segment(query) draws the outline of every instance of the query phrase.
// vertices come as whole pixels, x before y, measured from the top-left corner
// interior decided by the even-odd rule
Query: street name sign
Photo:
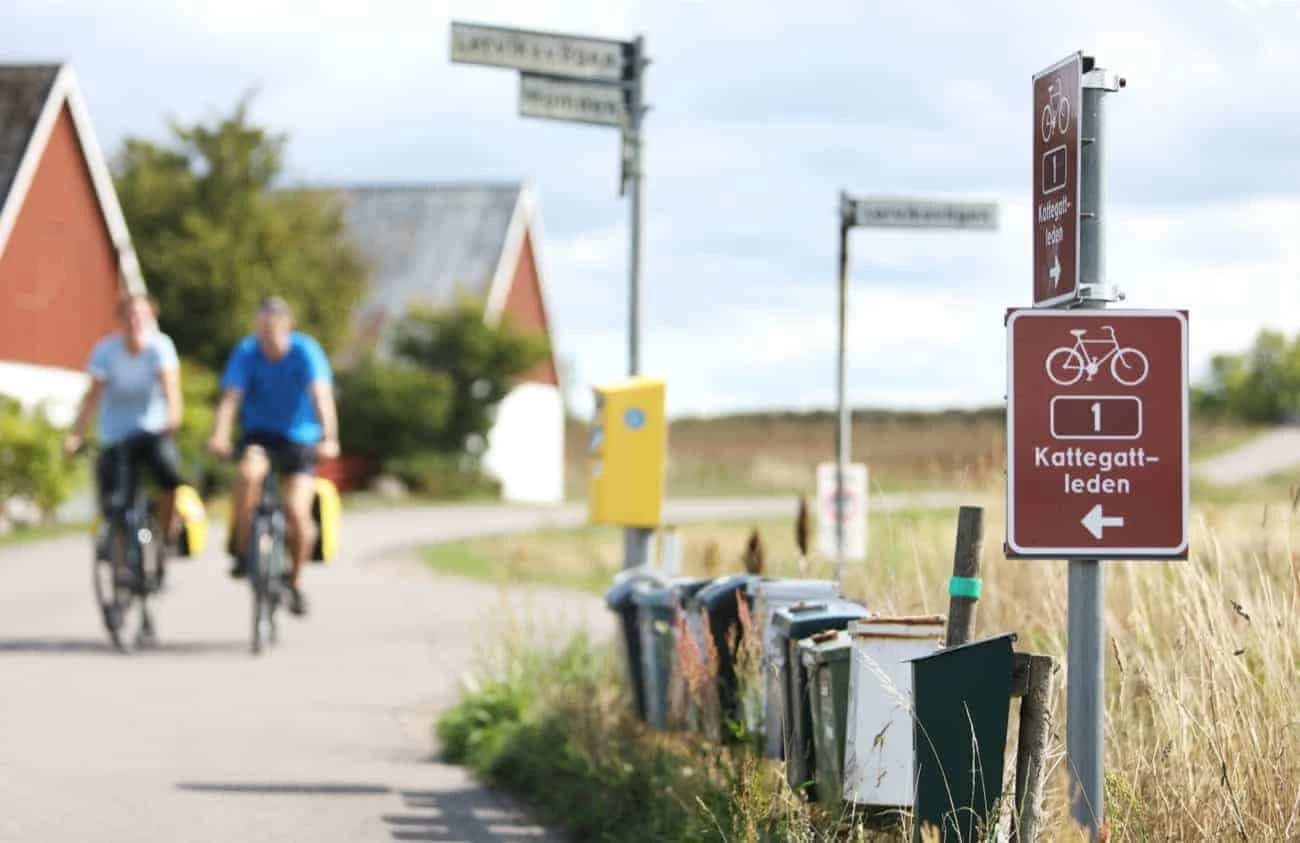
[[[867,543],[868,485],[868,470],[866,465],[861,463],[848,463],[844,471],[844,558],[849,561],[866,559]],[[817,495],[818,549],[823,556],[832,559],[836,558],[837,546],[836,514],[837,464],[832,461],[818,464],[816,491]]]
[[[627,94],[623,86],[563,79],[526,73],[520,73],[519,113],[523,116],[620,127],[626,125],[628,113]]]
[[[451,22],[451,61],[511,68],[526,72],[594,81],[619,82],[629,78],[633,46],[630,42],[489,26],[458,22]]]
[[[1187,556],[1189,495],[1188,444],[1187,318],[1179,311],[1033,309],[1012,311],[1007,318],[1008,363],[1007,548],[1009,556],[1100,559],[1179,559]]]
[[[905,198],[858,198],[845,196],[842,212],[845,221],[854,226],[865,227],[922,228],[950,228],[988,230],[997,229],[997,203],[948,201]]]
[[[1076,53],[1033,76],[1033,189],[1031,206],[1033,211],[1033,302],[1036,307],[1049,307],[1078,298],[1081,147],[1080,138],[1082,95],[1083,55]]]

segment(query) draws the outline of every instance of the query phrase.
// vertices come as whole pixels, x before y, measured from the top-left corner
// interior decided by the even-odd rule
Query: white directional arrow
[[[1056,254],[1053,255],[1053,265],[1048,272],[1049,278],[1051,279],[1054,290],[1058,285],[1061,274],[1061,266],[1059,262],[1059,256]]]
[[[1106,527],[1123,527],[1126,522],[1123,516],[1104,516],[1102,504],[1096,504],[1081,520],[1082,525],[1092,534],[1094,538],[1100,540]]]

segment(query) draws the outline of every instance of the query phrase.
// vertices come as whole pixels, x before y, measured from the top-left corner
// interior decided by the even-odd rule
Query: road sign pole
[[[631,86],[627,125],[623,149],[626,184],[630,209],[629,244],[629,374],[633,378],[640,374],[640,343],[642,314],[641,285],[642,221],[643,204],[642,181],[642,140],[641,125],[643,113],[642,78],[644,66],[643,54],[644,39],[639,35],[633,43],[631,63]],[[624,569],[637,567],[647,562],[652,531],[645,528],[629,527],[624,530]]]
[[[835,504],[836,530],[836,581],[842,584],[846,547],[845,503],[844,496],[847,466],[850,460],[850,437],[851,421],[846,392],[846,323],[848,262],[848,237],[852,222],[849,216],[849,208],[846,196],[842,192],[839,213],[838,270],[838,323],[837,378],[836,493]]]
[[[1096,839],[1105,820],[1104,785],[1104,691],[1105,643],[1104,608],[1105,585],[1103,564],[1097,559],[1078,559],[1069,561],[1068,580],[1067,751],[1072,783],[1071,815]],[[1080,225],[1079,278],[1082,298],[1081,307],[1100,309],[1117,296],[1106,280],[1104,246],[1104,208],[1103,107],[1105,95],[1121,86],[1114,76],[1099,68],[1084,74],[1081,112]]]

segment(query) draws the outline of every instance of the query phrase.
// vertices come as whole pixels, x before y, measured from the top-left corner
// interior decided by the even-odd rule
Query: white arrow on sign
[[[1056,254],[1053,255],[1053,265],[1048,272],[1049,278],[1051,279],[1054,290],[1058,285],[1061,274],[1061,266],[1059,262],[1059,256]]]
[[[1092,534],[1094,538],[1100,540],[1106,527],[1124,527],[1125,521],[1123,516],[1104,516],[1102,504],[1096,504],[1081,520],[1082,525]]]

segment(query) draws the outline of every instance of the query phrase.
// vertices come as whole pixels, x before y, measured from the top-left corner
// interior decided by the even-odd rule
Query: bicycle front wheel
[[[126,535],[119,525],[111,524],[105,527],[95,549],[92,576],[94,591],[102,622],[114,648],[127,653],[126,638],[123,630],[134,595],[128,580],[128,571],[126,557]]]
[[[248,573],[252,594],[251,652],[259,655],[271,638],[272,586],[271,556],[273,551],[273,539],[266,519],[259,517],[254,519],[251,530],[248,557]]]
[[[1119,349],[1111,361],[1111,373],[1113,378],[1122,385],[1132,387],[1141,384],[1147,377],[1149,367],[1148,358],[1140,351],[1132,347]]]

